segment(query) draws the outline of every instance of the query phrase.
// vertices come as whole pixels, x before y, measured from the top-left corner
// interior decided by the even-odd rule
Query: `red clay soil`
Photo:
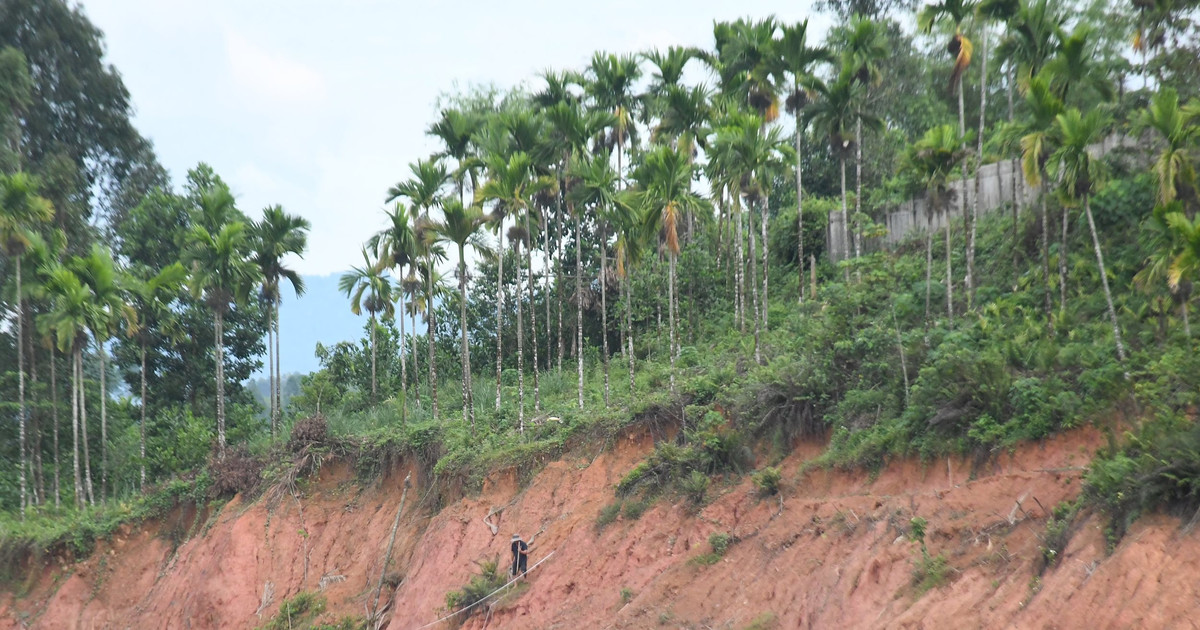
[[[1057,565],[1034,579],[1048,509],[1079,494],[1082,470],[1102,438],[1090,428],[1019,449],[975,471],[958,459],[927,466],[909,461],[895,463],[877,476],[823,470],[801,474],[804,449],[781,463],[784,479],[780,497],[760,498],[748,479],[712,485],[713,500],[698,513],[662,499],[636,521],[616,520],[597,534],[595,523],[601,509],[614,501],[613,485],[653,448],[649,435],[637,434],[593,458],[571,458],[551,463],[520,488],[514,471],[488,479],[482,494],[454,502],[434,514],[422,500],[427,488],[412,488],[389,570],[403,580],[392,595],[389,629],[417,630],[445,615],[445,594],[465,584],[483,559],[506,561],[511,533],[533,536],[532,562],[555,553],[528,576],[528,586],[507,597],[431,627],[496,628],[1194,628],[1200,624],[1200,534],[1182,532],[1178,518],[1148,517],[1138,522],[1111,555],[1106,553],[1102,519],[1084,517]],[[329,465],[304,493],[270,506],[264,499],[248,506],[236,499],[213,514],[182,514],[117,536],[83,563],[52,565],[31,578],[22,595],[0,594],[0,628],[250,628],[270,620],[284,598],[301,591],[321,591],[329,603],[321,622],[363,613],[377,580],[401,491],[402,469],[373,488],[359,488],[345,466]],[[921,548],[906,536],[913,516],[926,518],[929,553],[946,557],[949,567],[943,582],[921,594],[911,583]],[[708,536],[714,532],[727,532],[734,540],[724,557],[709,567],[693,560],[709,551]],[[496,535],[482,519],[496,508]],[[178,548],[170,540],[191,534]]]

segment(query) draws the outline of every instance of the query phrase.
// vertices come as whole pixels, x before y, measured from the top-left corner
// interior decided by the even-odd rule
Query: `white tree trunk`
[[[496,385],[495,408],[498,412],[501,407],[502,377],[502,346],[504,282],[503,273],[504,245],[503,220],[497,231],[499,240],[497,251],[498,264],[497,287],[496,347]]]
[[[803,133],[800,112],[796,111],[795,147],[796,153],[796,181],[798,212],[797,268],[798,272],[798,303],[803,303],[805,295],[805,279],[804,275],[805,263],[804,251],[803,210],[802,148]]]
[[[1084,200],[1085,212],[1092,238],[1099,271],[1105,295],[1108,314],[1112,325],[1117,354],[1120,363],[1125,367],[1126,354],[1119,324],[1115,310],[1111,292],[1107,278],[1103,255],[1090,206],[1090,197],[1085,195]],[[1126,381],[1131,379],[1129,372],[1125,369],[1124,376]]]

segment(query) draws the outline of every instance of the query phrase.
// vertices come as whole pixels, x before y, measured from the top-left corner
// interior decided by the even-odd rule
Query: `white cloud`
[[[263,48],[253,41],[230,29],[225,30],[226,52],[235,83],[258,103],[265,106],[286,105],[317,102],[325,97],[325,80],[318,72],[300,62],[278,53]]]

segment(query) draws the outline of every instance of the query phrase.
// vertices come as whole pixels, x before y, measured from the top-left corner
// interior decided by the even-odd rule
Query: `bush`
[[[474,607],[491,593],[504,585],[507,581],[507,576],[499,572],[499,563],[497,559],[491,559],[477,563],[480,569],[480,573],[471,577],[468,583],[461,589],[448,592],[445,599],[447,608],[453,611]],[[474,613],[474,609],[467,613],[467,617]]]
[[[622,509],[622,503],[618,501],[602,507],[596,518],[595,527],[598,532],[602,530],[617,519]]]
[[[623,515],[626,520],[637,520],[649,509],[652,504],[651,498],[645,497],[641,498],[643,499],[626,501],[624,505]]]
[[[267,623],[259,627],[263,630],[287,630],[294,627],[301,627],[308,621],[323,613],[327,604],[324,596],[305,591],[301,591],[292,597],[285,599],[281,605],[278,613]]]
[[[709,478],[701,472],[695,470],[690,473],[691,474],[680,482],[680,488],[691,504],[695,506],[703,505],[709,485]]]
[[[729,547],[735,540],[728,534],[724,532],[715,532],[709,536],[708,541],[711,549],[710,553],[700,555],[693,559],[693,563],[705,566],[715,564],[723,558]]]
[[[752,481],[762,496],[771,496],[778,493],[781,479],[781,474],[778,468],[774,467],[767,467],[752,475]]]

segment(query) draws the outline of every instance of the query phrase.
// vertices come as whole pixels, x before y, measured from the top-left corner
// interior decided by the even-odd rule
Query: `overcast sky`
[[[295,266],[306,275],[339,272],[358,262],[361,243],[383,225],[383,198],[388,187],[407,175],[407,164],[438,149],[424,131],[436,116],[437,96],[463,86],[491,82],[502,88],[535,81],[542,69],[582,68],[594,51],[629,52],[678,44],[711,47],[713,20],[774,15],[789,22],[806,18],[810,0],[785,2],[696,0],[660,3],[621,1],[576,3],[517,0],[506,2],[415,2],[375,0],[312,1],[308,0],[84,0],[84,10],[106,36],[108,60],[119,69],[132,96],[138,128],[154,142],[156,152],[177,186],[195,163],[207,161],[230,184],[244,212],[257,219],[263,206],[278,203],[313,222],[308,255]],[[829,19],[815,15],[812,24],[822,34]]]

